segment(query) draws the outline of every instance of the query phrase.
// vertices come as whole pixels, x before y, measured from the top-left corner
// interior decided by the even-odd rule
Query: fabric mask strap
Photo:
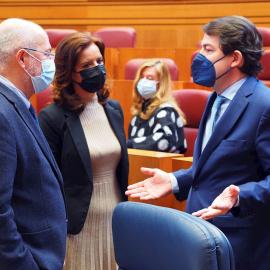
[[[233,69],[235,67],[232,67],[224,73],[215,79],[217,80],[225,75]],[[213,64],[213,65],[224,58],[230,54],[227,54],[223,56],[211,64]]]
[[[215,79],[217,80],[228,73],[229,72],[235,67],[231,67],[230,69],[221,75],[217,78]]]
[[[230,54],[227,54],[223,56],[211,64],[213,65],[224,58]]]

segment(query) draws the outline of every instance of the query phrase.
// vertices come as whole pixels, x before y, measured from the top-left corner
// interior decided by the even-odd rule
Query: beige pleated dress
[[[87,217],[82,231],[77,235],[68,235],[67,240],[67,247],[65,265],[63,269],[68,270],[116,270],[117,268],[114,256],[111,222],[112,214],[114,208],[121,200],[120,189],[116,177],[116,169],[121,157],[121,150],[120,145],[108,121],[102,105],[99,104],[96,97],[88,103],[84,111],[80,116],[80,120],[85,134],[91,158],[93,177],[93,192]]]

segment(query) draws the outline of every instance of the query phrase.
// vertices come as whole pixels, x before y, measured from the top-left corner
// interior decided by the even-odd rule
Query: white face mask
[[[137,89],[140,94],[144,99],[148,99],[152,97],[156,94],[157,90],[156,91],[156,86],[158,82],[157,82],[153,80],[149,80],[145,78],[141,78],[137,84]]]
[[[33,77],[26,69],[24,69],[31,78],[35,92],[36,93],[38,93],[46,89],[51,83],[54,77],[55,73],[55,66],[54,59],[46,59],[40,60],[32,55],[28,53],[31,56],[40,62],[41,62],[42,66],[42,70],[41,75]]]

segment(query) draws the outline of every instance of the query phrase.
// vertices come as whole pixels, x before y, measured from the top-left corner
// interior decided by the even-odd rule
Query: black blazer
[[[88,211],[93,189],[93,181],[91,163],[89,151],[86,140],[79,117],[74,113],[62,107],[55,104],[51,104],[40,111],[38,118],[42,130],[51,148],[63,176],[64,182],[64,188],[67,202],[68,222],[68,233],[73,234],[78,234],[83,227]],[[120,105],[116,100],[108,99],[107,103],[103,105],[106,114],[113,130],[121,146],[121,159],[117,168],[117,177],[123,200],[128,200],[124,192],[127,190],[129,166],[125,134],[124,129],[124,119],[122,109]]]

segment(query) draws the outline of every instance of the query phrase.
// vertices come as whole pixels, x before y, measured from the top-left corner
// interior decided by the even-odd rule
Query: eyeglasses
[[[46,52],[35,49],[29,48],[24,47],[23,49],[37,52],[42,53],[45,55],[50,57],[50,59],[55,57],[55,53]]]

